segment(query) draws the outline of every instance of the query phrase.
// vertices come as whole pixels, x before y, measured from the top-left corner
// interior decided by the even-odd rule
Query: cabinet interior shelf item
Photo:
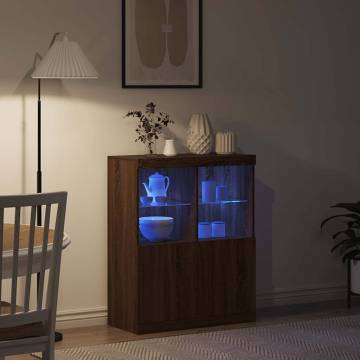
[[[255,313],[256,284],[255,280],[256,246],[254,231],[254,174],[256,159],[255,155],[236,154],[216,155],[181,154],[171,157],[158,155],[130,156],[109,156],[108,161],[108,324],[137,334],[254,321]]]

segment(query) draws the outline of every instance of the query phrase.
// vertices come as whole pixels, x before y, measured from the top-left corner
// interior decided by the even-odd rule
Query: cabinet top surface
[[[167,156],[158,154],[154,155],[128,155],[108,156],[109,159],[115,159],[122,160],[135,161],[146,164],[155,163],[161,164],[172,163],[185,163],[189,164],[194,163],[194,165],[201,163],[233,163],[242,163],[246,164],[255,165],[256,161],[256,155],[235,153],[221,155],[213,153],[204,155],[200,155],[188,153],[184,153],[173,156]]]

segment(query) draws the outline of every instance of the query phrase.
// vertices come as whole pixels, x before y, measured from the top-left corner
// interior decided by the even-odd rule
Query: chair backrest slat
[[[32,206],[31,208],[30,225],[29,234],[27,262],[26,279],[25,287],[24,302],[24,311],[27,312],[29,311],[29,307],[31,290],[31,283],[33,263],[34,242],[35,234],[36,209],[36,206]]]
[[[62,239],[59,235],[60,231],[56,228],[60,228],[64,226],[63,221],[64,223],[64,215],[65,208],[58,207],[57,211],[56,220],[55,236],[54,237],[53,244],[52,261],[53,265],[57,270],[51,273],[49,279],[49,290],[47,294],[46,304],[47,308],[49,308],[55,304],[50,310],[53,314],[54,318],[56,315],[56,308],[58,292],[58,286],[55,285],[59,282],[60,267],[61,259],[61,247]]]
[[[58,288],[62,247],[64,235],[64,226],[67,196],[66,191],[57,193],[8,196],[0,196],[0,329],[15,324],[27,324],[31,322],[44,321],[49,331],[54,331],[55,326]],[[44,226],[36,226],[38,206],[45,208]],[[22,209],[31,207],[30,220],[27,224],[21,224]],[[35,273],[39,274],[37,286],[37,300],[32,302],[32,289],[35,290],[35,281],[32,280]],[[14,222],[10,224],[6,223],[9,216],[6,212],[15,208],[15,215]],[[11,279],[11,288],[8,295],[7,288],[1,289],[5,279]],[[21,286],[24,291],[23,304],[17,304]],[[9,310],[2,302],[10,294]],[[52,208],[57,208],[56,215],[51,216]],[[51,220],[55,220],[55,228],[50,228]],[[24,283],[18,280],[22,276],[26,277]],[[48,269],[50,276],[45,276]]]
[[[17,206],[15,209],[14,235],[13,238],[13,258],[12,275],[11,298],[11,314],[15,314],[16,310],[17,292],[18,267],[19,253],[20,230],[20,222],[21,208]]]
[[[45,218],[45,220],[43,232],[43,240],[41,258],[41,263],[39,275],[38,293],[37,295],[38,299],[37,304],[37,310],[40,310],[42,308],[43,298],[43,294],[44,284],[47,255],[47,251],[49,235],[49,227],[50,219],[51,205],[46,205]],[[53,246],[54,248],[54,244],[53,242]]]

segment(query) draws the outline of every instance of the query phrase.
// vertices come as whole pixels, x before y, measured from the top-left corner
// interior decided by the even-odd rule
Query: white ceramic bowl
[[[146,217],[139,217],[139,228],[142,235],[148,240],[152,242],[156,242],[168,239],[170,235],[173,230],[174,220],[172,217],[156,216],[150,216]]]

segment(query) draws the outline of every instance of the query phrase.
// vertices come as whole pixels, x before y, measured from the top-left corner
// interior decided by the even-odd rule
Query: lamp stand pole
[[[41,80],[39,77],[38,82],[38,110],[37,133],[37,193],[42,193],[42,180],[41,159],[41,128],[42,130],[41,121]],[[37,206],[37,226],[42,226],[42,210],[41,206]],[[55,331],[55,343],[63,340],[63,334]],[[40,277],[40,273],[37,273],[37,290],[39,290]]]
[[[42,193],[42,181],[41,160],[41,79],[38,79],[38,112],[37,133],[37,193]],[[37,206],[37,225],[40,226],[42,225],[42,217],[41,206]]]

